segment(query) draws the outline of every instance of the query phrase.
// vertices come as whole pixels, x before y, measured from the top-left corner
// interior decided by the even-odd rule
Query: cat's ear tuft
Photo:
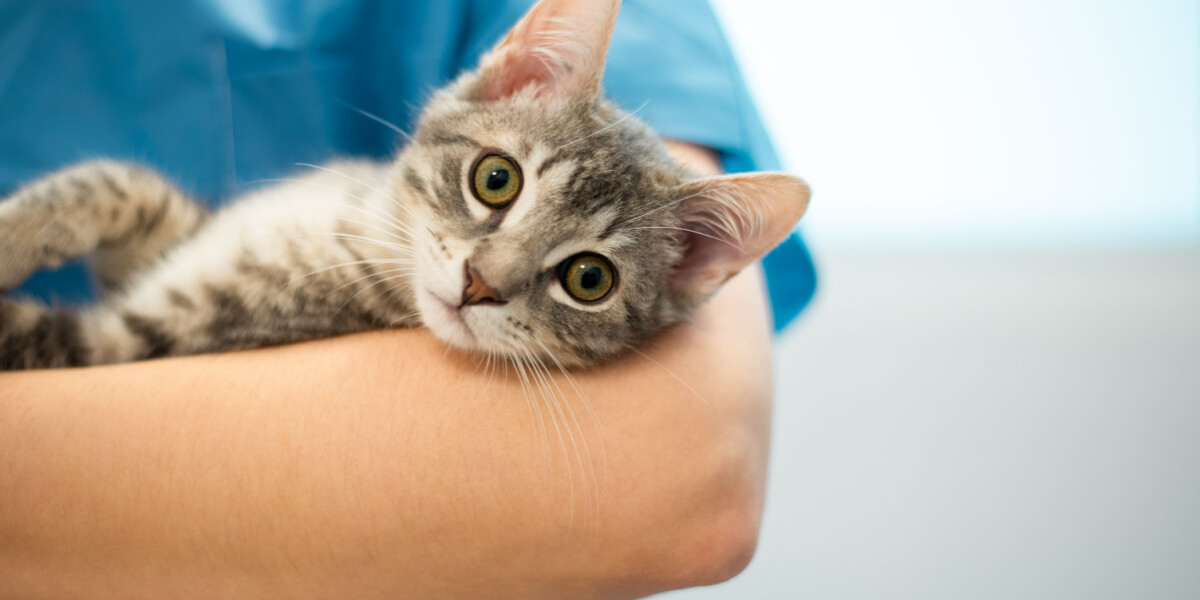
[[[593,98],[599,96],[605,61],[620,6],[620,0],[540,0],[521,20],[496,47],[483,57],[479,71],[479,79],[471,94],[476,99],[487,101],[504,100],[534,85],[535,95],[546,99],[567,98]]]
[[[801,179],[781,173],[748,173],[713,177],[686,183],[678,190],[680,201],[676,210],[685,239],[684,254],[672,273],[669,282],[672,293],[685,302],[697,302],[706,298],[746,266],[760,259],[786,238],[806,211],[811,194],[808,185]]]

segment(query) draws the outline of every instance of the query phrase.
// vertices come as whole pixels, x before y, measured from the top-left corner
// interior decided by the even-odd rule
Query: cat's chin
[[[427,290],[423,290],[417,297],[417,302],[423,321],[429,330],[437,337],[445,342],[462,349],[470,351],[480,351],[481,347],[479,340],[464,314],[451,302]]]

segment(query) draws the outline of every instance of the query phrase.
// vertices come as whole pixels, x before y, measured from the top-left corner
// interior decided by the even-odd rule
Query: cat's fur
[[[106,294],[99,305],[79,311],[52,310],[35,303],[0,297],[0,370],[78,366],[258,347],[374,329],[425,325],[447,342],[476,352],[547,359],[566,365],[587,365],[618,354],[665,327],[682,321],[726,280],[781,241],[804,212],[810,194],[802,181],[787,175],[762,173],[693,180],[679,169],[647,126],[600,98],[600,77],[620,0],[541,0],[473,72],[466,74],[431,98],[409,143],[391,165],[352,160],[314,168],[298,179],[254,192],[211,215],[160,176],[132,166],[104,161],[73,167],[25,187],[0,204],[0,289],[17,285],[33,271],[87,254]],[[503,211],[486,206],[469,192],[471,165],[490,148],[515,159],[524,177],[519,197]],[[608,296],[594,305],[575,301],[564,292],[557,265],[582,251],[604,256],[615,266],[617,283]],[[477,278],[491,301],[468,303],[466,289]]]

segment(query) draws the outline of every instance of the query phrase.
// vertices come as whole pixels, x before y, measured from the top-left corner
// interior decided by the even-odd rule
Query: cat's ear
[[[496,47],[483,57],[479,71],[479,81],[472,91],[475,99],[490,101],[506,99],[530,86],[535,86],[536,95],[543,98],[591,98],[599,95],[606,56],[620,6],[620,0],[540,0]]]
[[[806,211],[811,194],[808,185],[800,178],[778,173],[748,173],[707,178],[683,184],[680,189],[677,212],[686,242],[684,254],[672,273],[669,282],[671,292],[685,301],[697,301],[706,298],[746,266],[760,259],[786,238]]]

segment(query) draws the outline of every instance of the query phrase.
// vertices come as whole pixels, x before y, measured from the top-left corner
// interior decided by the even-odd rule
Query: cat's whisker
[[[743,250],[739,245],[732,242],[707,233],[685,228],[669,226],[649,226],[643,227],[626,228],[625,231],[630,231],[656,229],[666,229],[682,231],[702,236],[727,245],[741,251]]]
[[[405,259],[363,259],[342,263],[320,268],[299,276],[293,278],[286,283],[284,287],[289,287],[306,278],[343,267],[354,266],[362,264],[373,265],[377,264],[392,265],[409,265],[412,261]]]
[[[406,245],[370,237],[340,232],[324,232],[313,235],[323,235],[336,238],[348,240],[352,240],[376,246],[393,251],[399,256],[411,259],[415,257],[415,252],[410,246]]]
[[[341,194],[361,202],[367,202],[367,199],[360,195],[352,193],[343,188],[310,179],[296,177],[288,178],[268,178],[253,180],[245,183],[245,185],[253,185],[259,183],[290,183],[301,184],[307,186],[315,186]]]
[[[544,389],[547,398],[556,414],[562,421],[568,437],[575,460],[579,467],[583,492],[593,496],[598,489],[598,483],[593,468],[589,468],[591,461],[591,452],[584,432],[565,394],[544,363],[535,353],[526,348],[526,352]],[[574,485],[569,465],[568,474],[569,483],[572,487],[570,494],[572,505],[571,519],[574,520]],[[585,512],[591,507],[584,505]],[[570,458],[565,456],[569,463]]]
[[[643,104],[633,111],[627,114],[623,117],[598,130],[558,147],[555,152],[558,152],[566,148],[602,133],[619,125],[625,121],[633,117],[642,110],[650,103],[647,99]]]
[[[408,141],[412,141],[412,135],[396,125],[380,117],[340,99],[334,100],[343,107],[356,112],[387,127],[402,136]]]
[[[491,350],[486,350],[480,358],[479,367],[482,367],[483,373],[483,377],[489,380],[485,383],[485,387],[489,387],[491,382],[489,377],[490,373],[490,368],[492,363],[493,353]],[[476,371],[478,374],[478,366]]]
[[[409,228],[409,224],[403,221],[396,215],[386,211],[381,206],[359,199],[363,202],[363,206],[346,205],[346,208],[357,210],[373,218],[381,218],[387,221],[391,225],[399,229],[410,232]],[[392,198],[388,198],[389,201],[396,201]]]
[[[413,235],[413,231],[404,223],[395,217],[371,205],[372,210],[367,210],[363,208],[355,206],[347,206],[347,208],[358,211],[371,218],[379,219],[383,219],[387,225],[409,236]]]
[[[337,175],[364,186],[392,200],[395,205],[406,212],[415,217],[415,213],[408,207],[399,201],[394,195],[360,179],[332,168],[308,163],[295,163],[299,166],[318,170]]]
[[[249,184],[260,183],[293,183],[323,188],[337,193],[341,193],[362,203],[366,206],[373,209],[369,211],[362,207],[346,204],[342,207],[361,212],[369,217],[384,219],[397,229],[411,235],[412,233],[405,224],[394,216],[378,208],[365,197],[345,191],[341,188],[310,179],[294,178],[269,178],[248,182]],[[395,202],[393,197],[388,200]]]
[[[630,349],[642,357],[646,360],[662,369],[673,378],[681,384],[697,398],[706,404],[711,403],[682,378],[673,371],[661,363],[635,347]]]
[[[339,307],[338,312],[344,310],[351,302],[355,300],[362,294],[382,284],[397,280],[406,281],[413,271],[405,269],[394,269],[396,270],[386,271],[380,274],[386,274],[401,271],[397,274],[382,278],[374,283],[358,290]],[[386,292],[394,292],[398,291],[396,286],[386,288]],[[360,281],[365,278],[361,278],[357,281]]]
[[[488,360],[488,365],[489,369],[487,374],[489,387],[495,382],[495,378],[501,367],[500,358],[495,350],[487,350]]]
[[[409,246],[386,241],[359,235],[340,232],[305,232],[301,231],[287,237],[293,239],[297,239],[307,237],[332,237],[357,241],[378,246],[395,252],[399,255],[405,256],[410,258],[415,256],[414,250]]]
[[[542,349],[544,353],[556,366],[574,390],[581,401],[591,420],[597,436],[600,447],[601,473],[606,479],[607,475],[607,453],[598,416],[595,412],[589,398],[584,393],[563,363],[550,351],[542,341],[536,338],[532,338]]]
[[[308,186],[314,186],[345,195],[375,210],[369,211],[361,207],[350,204],[344,204],[343,207],[362,212],[372,218],[381,218],[388,221],[398,229],[410,233],[405,225],[394,216],[376,208],[374,204],[361,195],[355,194],[338,187],[309,179],[297,178],[269,178],[248,182],[249,184],[260,183],[293,183]],[[388,197],[389,201],[396,202],[395,198]],[[382,191],[376,190],[376,192],[386,196]]]
[[[547,475],[551,463],[550,458],[551,454],[548,427],[534,396],[524,363],[520,356],[516,354],[505,355],[506,362],[512,366],[516,372],[523,397],[535,421],[534,422],[540,435],[542,443],[539,447],[542,456],[546,461]]]
[[[565,420],[560,427],[560,418],[553,404],[546,384],[531,353],[526,345],[522,344],[519,349],[529,382],[531,390],[537,392],[531,396],[540,411],[544,405],[549,422],[553,429],[554,435],[558,440],[564,463],[567,471],[570,488],[573,492],[573,473],[570,462],[570,455],[563,429]],[[553,466],[553,455],[547,445],[547,469]],[[549,437],[549,428],[546,436]]]
[[[371,229],[391,238],[398,243],[411,243],[411,239],[402,232],[389,231],[382,229],[375,225],[367,223],[346,217],[338,217],[338,221],[357,225]]]
[[[377,272],[373,272],[350,281],[343,283],[333,290],[324,295],[323,298],[327,298],[331,295],[343,289],[368,279],[377,278],[383,275],[397,273],[399,274],[388,278],[383,278],[376,282],[357,291],[351,299],[355,298],[360,294],[382,283],[407,274],[413,272],[413,269],[409,267],[400,267]]]
[[[600,498],[600,480],[595,471],[590,445],[587,440],[587,436],[569,400],[555,382],[555,386],[559,391],[564,406],[579,435],[587,461],[587,468],[581,460],[580,465],[582,471],[591,472],[591,496],[594,503],[592,507],[598,509]],[[598,419],[587,398],[563,364],[553,355],[541,340],[531,336],[530,338],[540,346],[545,354],[559,370],[582,402],[591,416],[593,425],[600,443],[602,467],[602,473],[606,473],[606,451]],[[594,513],[596,519],[593,523],[594,527],[598,528],[599,510]],[[551,374],[547,368],[547,378]],[[578,459],[578,448],[576,453]]]
[[[577,453],[579,449],[575,446],[573,433],[569,431],[567,422],[551,393],[549,387],[540,368],[540,363],[536,362],[534,357],[527,347],[523,347],[522,352],[530,371],[531,379],[535,384],[542,400],[549,411],[550,419],[559,442],[567,475],[568,501],[571,509],[570,518],[570,524],[574,521],[575,492],[574,471],[571,465],[571,454],[567,444],[569,438]],[[563,429],[568,429],[567,435],[564,435]]]
[[[704,192],[698,192],[673,201],[632,218],[623,221],[610,227],[610,229],[614,229],[620,231],[623,229],[616,229],[623,226],[660,211],[677,205],[688,200],[701,196]]]

